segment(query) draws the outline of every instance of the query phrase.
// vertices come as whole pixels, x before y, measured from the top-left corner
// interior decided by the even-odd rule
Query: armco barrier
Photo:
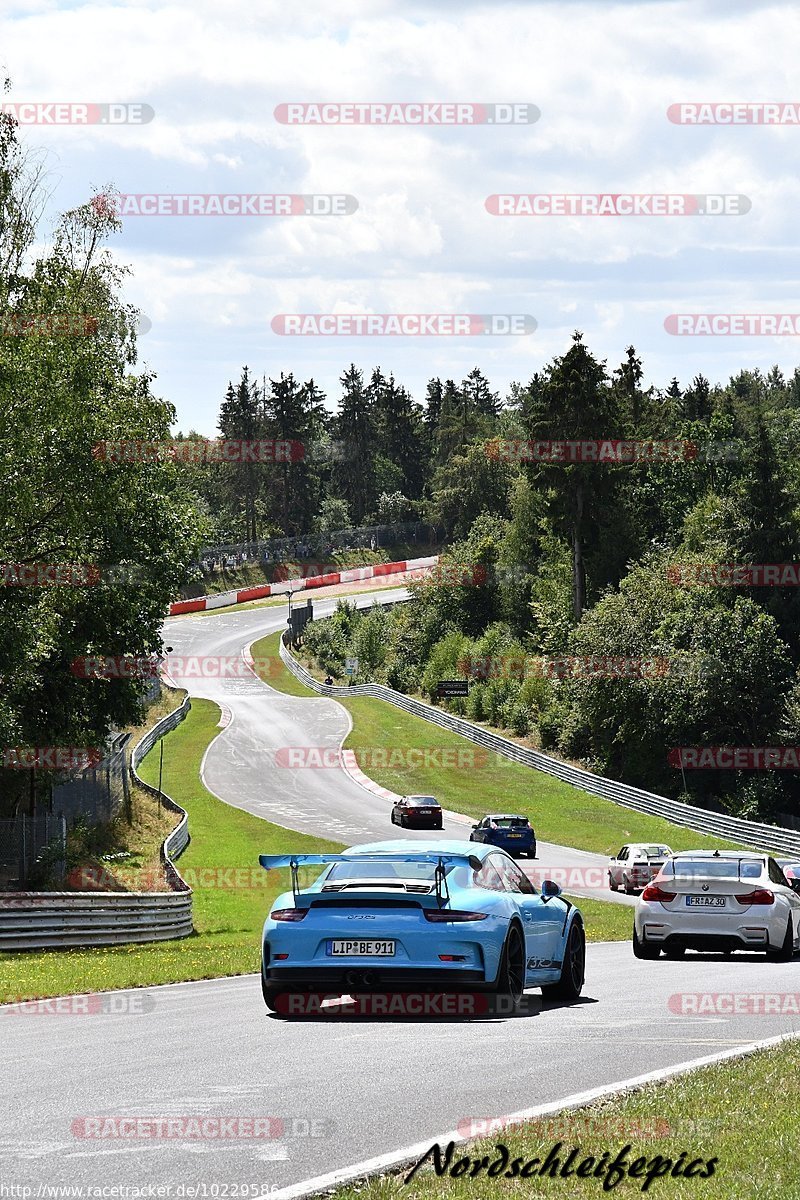
[[[380,563],[328,573],[316,576],[304,577],[214,594],[190,600],[178,601],[170,605],[170,615],[177,615],[226,607],[272,596],[294,594],[301,591],[342,583],[355,582],[416,570],[430,568],[438,564],[438,555],[425,558],[387,563]]]
[[[131,773],[138,785],[159,798],[165,807],[181,815],[181,819],[162,845],[161,858],[172,890],[165,892],[26,892],[0,893],[0,951],[17,951],[52,948],[85,947],[161,941],[185,937],[193,932],[191,890],[181,877],[173,862],[187,845],[189,838],[187,813],[170,798],[142,780],[135,769],[160,736],[177,726],[190,710],[188,695],[179,707],[160,721],[140,741],[131,754]]]
[[[379,684],[368,684],[348,686],[326,685],[319,682],[295,659],[285,642],[288,632],[282,636],[279,651],[284,664],[300,681],[320,694],[334,698],[364,696],[386,701],[412,714],[462,736],[483,747],[521,764],[554,776],[571,785],[630,809],[663,818],[669,822],[745,845],[800,858],[800,832],[711,812],[593,774],[493,733],[478,725]]]
[[[168,880],[174,890],[186,893],[191,897],[191,891],[180,875],[173,861],[184,851],[190,839],[187,813],[168,796],[143,780],[138,773],[138,766],[159,739],[176,727],[187,715],[191,707],[190,697],[187,695],[179,707],[159,721],[137,744],[131,753],[131,774],[139,786],[161,801],[164,807],[181,815],[181,819],[165,840],[161,848],[161,857]],[[186,933],[192,932],[191,923],[191,903],[189,909],[190,927]]]

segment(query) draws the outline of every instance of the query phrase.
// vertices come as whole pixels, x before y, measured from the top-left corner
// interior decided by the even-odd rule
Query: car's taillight
[[[484,913],[467,911],[460,911],[444,909],[425,909],[425,918],[430,922],[436,923],[451,922],[472,922],[481,921],[487,919],[488,914]]]
[[[650,902],[660,902],[664,903],[669,902],[675,899],[676,893],[666,891],[657,884],[649,884],[642,892],[642,900]]]
[[[277,921],[294,922],[302,921],[307,915],[309,910],[305,908],[287,908],[273,911],[271,915],[272,919]]]
[[[735,895],[735,899],[742,905],[770,905],[774,903],[775,898],[773,892],[767,889],[759,887],[748,893]]]

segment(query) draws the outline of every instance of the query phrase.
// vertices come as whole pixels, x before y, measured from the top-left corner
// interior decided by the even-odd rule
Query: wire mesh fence
[[[67,819],[61,814],[41,813],[33,816],[22,814],[12,818],[0,818],[0,891],[26,886],[34,879],[46,859],[48,875],[57,879],[64,879]]]
[[[65,816],[68,826],[72,826],[81,817],[88,824],[100,824],[109,822],[123,811],[129,811],[130,791],[126,749],[130,734],[118,734],[111,739],[107,753],[102,761],[77,773],[67,780],[53,785],[51,811]]]
[[[268,562],[281,562],[290,558],[319,557],[339,551],[368,548],[375,550],[398,543],[427,544],[436,541],[441,531],[434,526],[421,522],[407,522],[394,524],[357,527],[260,541],[222,544],[202,548],[197,565],[204,570],[218,569],[217,564],[224,567],[233,567],[245,561],[258,560]]]

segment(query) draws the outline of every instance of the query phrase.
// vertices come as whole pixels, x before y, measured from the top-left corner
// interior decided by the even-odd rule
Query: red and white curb
[[[368,777],[360,768],[357,763],[356,753],[350,749],[341,749],[341,760],[344,771],[358,784],[366,790],[382,798],[395,803],[403,797],[388,789],[384,788]]]
[[[381,786],[364,773],[357,764],[356,752],[350,749],[343,749],[341,751],[341,761],[344,771],[359,785],[366,790],[394,804],[403,797],[398,794]],[[443,809],[443,816],[451,821],[470,826],[474,823],[473,819],[462,814]]]
[[[307,577],[254,586],[243,589],[210,595],[190,600],[177,601],[170,605],[169,615],[178,615],[227,607],[273,596],[295,594],[301,591],[344,583],[355,582],[432,568],[439,562],[438,555],[425,558],[388,563],[380,563]]]

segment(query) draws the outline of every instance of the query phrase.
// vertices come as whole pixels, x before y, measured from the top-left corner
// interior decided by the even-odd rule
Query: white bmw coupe
[[[642,894],[635,910],[632,953],[639,959],[656,959],[663,950],[668,957],[680,957],[689,949],[729,952],[736,950],[760,950],[774,959],[788,961],[800,946],[800,880],[788,880],[774,859],[765,853],[741,851],[686,851],[672,855]]]

